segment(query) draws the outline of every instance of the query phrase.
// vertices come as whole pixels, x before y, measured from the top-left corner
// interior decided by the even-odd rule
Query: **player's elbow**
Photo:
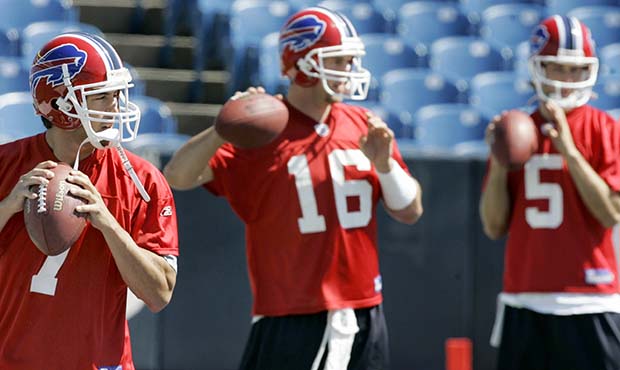
[[[500,239],[502,237],[506,235],[507,231],[506,227],[504,224],[494,223],[487,223],[483,222],[483,230],[485,234],[489,239],[494,240]]]
[[[169,164],[164,167],[163,173],[165,177],[171,188],[178,190],[188,190],[194,187],[189,181],[186,181],[180,170],[174,164]]]

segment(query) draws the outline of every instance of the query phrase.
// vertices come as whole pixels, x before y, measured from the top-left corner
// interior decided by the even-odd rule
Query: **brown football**
[[[513,110],[502,113],[500,121],[496,124],[493,137],[491,141],[491,152],[501,164],[513,170],[521,167],[530,159],[531,155],[537,151],[538,147],[538,140],[537,129],[532,119],[527,113],[517,110]]]
[[[72,246],[80,236],[86,224],[86,218],[74,211],[77,205],[85,204],[83,200],[68,193],[69,187],[78,186],[65,181],[72,168],[64,163],[60,163],[50,170],[54,172],[54,176],[47,186],[37,185],[33,187],[33,191],[37,193],[38,197],[34,199],[26,199],[24,205],[24,217],[25,225],[31,240],[40,251],[46,255],[53,256],[60,254]]]
[[[220,136],[234,145],[241,148],[254,148],[266,145],[276,138],[284,129],[288,121],[289,114],[286,105],[279,99],[269,94],[259,93],[257,94],[244,94],[238,98],[232,98],[224,104],[215,121],[215,129]]]

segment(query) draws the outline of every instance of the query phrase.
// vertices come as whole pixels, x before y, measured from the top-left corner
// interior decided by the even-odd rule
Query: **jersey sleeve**
[[[211,181],[202,185],[204,187],[216,196],[226,196],[229,188],[226,184],[228,180],[228,171],[231,166],[231,162],[234,158],[234,148],[229,144],[225,144],[219,148],[209,162],[209,166],[211,167],[213,173],[213,177]]]
[[[136,218],[132,230],[132,237],[139,246],[160,255],[171,255],[178,256],[178,229],[175,203],[171,190],[164,178],[158,170],[153,167],[148,182],[145,187],[151,196],[151,200],[147,202],[141,200],[135,214]]]
[[[598,154],[593,164],[595,170],[608,185],[612,190],[616,192],[620,191],[620,123],[616,122],[608,115],[603,113],[600,119],[600,147],[593,152]]]

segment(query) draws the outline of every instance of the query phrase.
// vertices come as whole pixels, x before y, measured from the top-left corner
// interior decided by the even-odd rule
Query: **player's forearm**
[[[120,225],[109,228],[104,228],[102,232],[124,281],[136,296],[145,302],[152,312],[157,312],[161,310],[170,302],[176,281],[176,273],[163,257],[139,247],[130,236]]]
[[[180,190],[187,190],[208,182],[212,179],[212,173],[209,167],[209,161],[213,156],[217,150],[225,141],[217,134],[212,126],[189,140],[176,152],[163,171],[171,187]]]
[[[507,173],[506,169],[500,167],[495,163],[492,162],[485,189],[482,194],[479,207],[480,215],[484,231],[487,236],[492,239],[497,239],[505,235],[508,229],[510,205],[510,201],[507,184]]]
[[[6,197],[4,200],[0,201],[0,231],[2,231],[8,221],[16,212],[13,207],[12,208],[9,201]]]
[[[413,224],[419,220],[423,213],[422,196],[422,190],[420,185],[417,180],[413,179],[415,184],[414,185],[417,189],[416,196],[413,200],[408,206],[401,210],[393,210],[386,206],[385,207],[386,210],[391,217],[400,222],[407,224]]]
[[[611,227],[620,221],[620,198],[618,194],[612,191],[602,178],[596,172],[580,153],[576,150],[566,155],[567,165],[572,178],[577,188],[582,200],[595,218],[605,227]]]

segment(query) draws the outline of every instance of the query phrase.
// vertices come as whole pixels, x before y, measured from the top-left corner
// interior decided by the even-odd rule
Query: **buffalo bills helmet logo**
[[[282,31],[280,38],[280,49],[283,50],[287,47],[291,47],[294,52],[298,52],[307,48],[315,44],[321,37],[324,33],[326,28],[326,22],[325,22],[314,15],[306,15],[292,22],[284,29]]]
[[[63,44],[52,49],[43,56],[37,59],[32,69],[30,84],[31,89],[33,92],[41,79],[46,79],[45,83],[54,87],[62,84],[63,80],[62,64],[66,64],[68,68],[69,78],[71,79],[80,72],[86,63],[87,55],[85,51],[79,49],[73,44]]]
[[[545,25],[539,25],[533,32],[530,41],[530,52],[532,55],[537,54],[542,50],[550,39],[550,35]]]

